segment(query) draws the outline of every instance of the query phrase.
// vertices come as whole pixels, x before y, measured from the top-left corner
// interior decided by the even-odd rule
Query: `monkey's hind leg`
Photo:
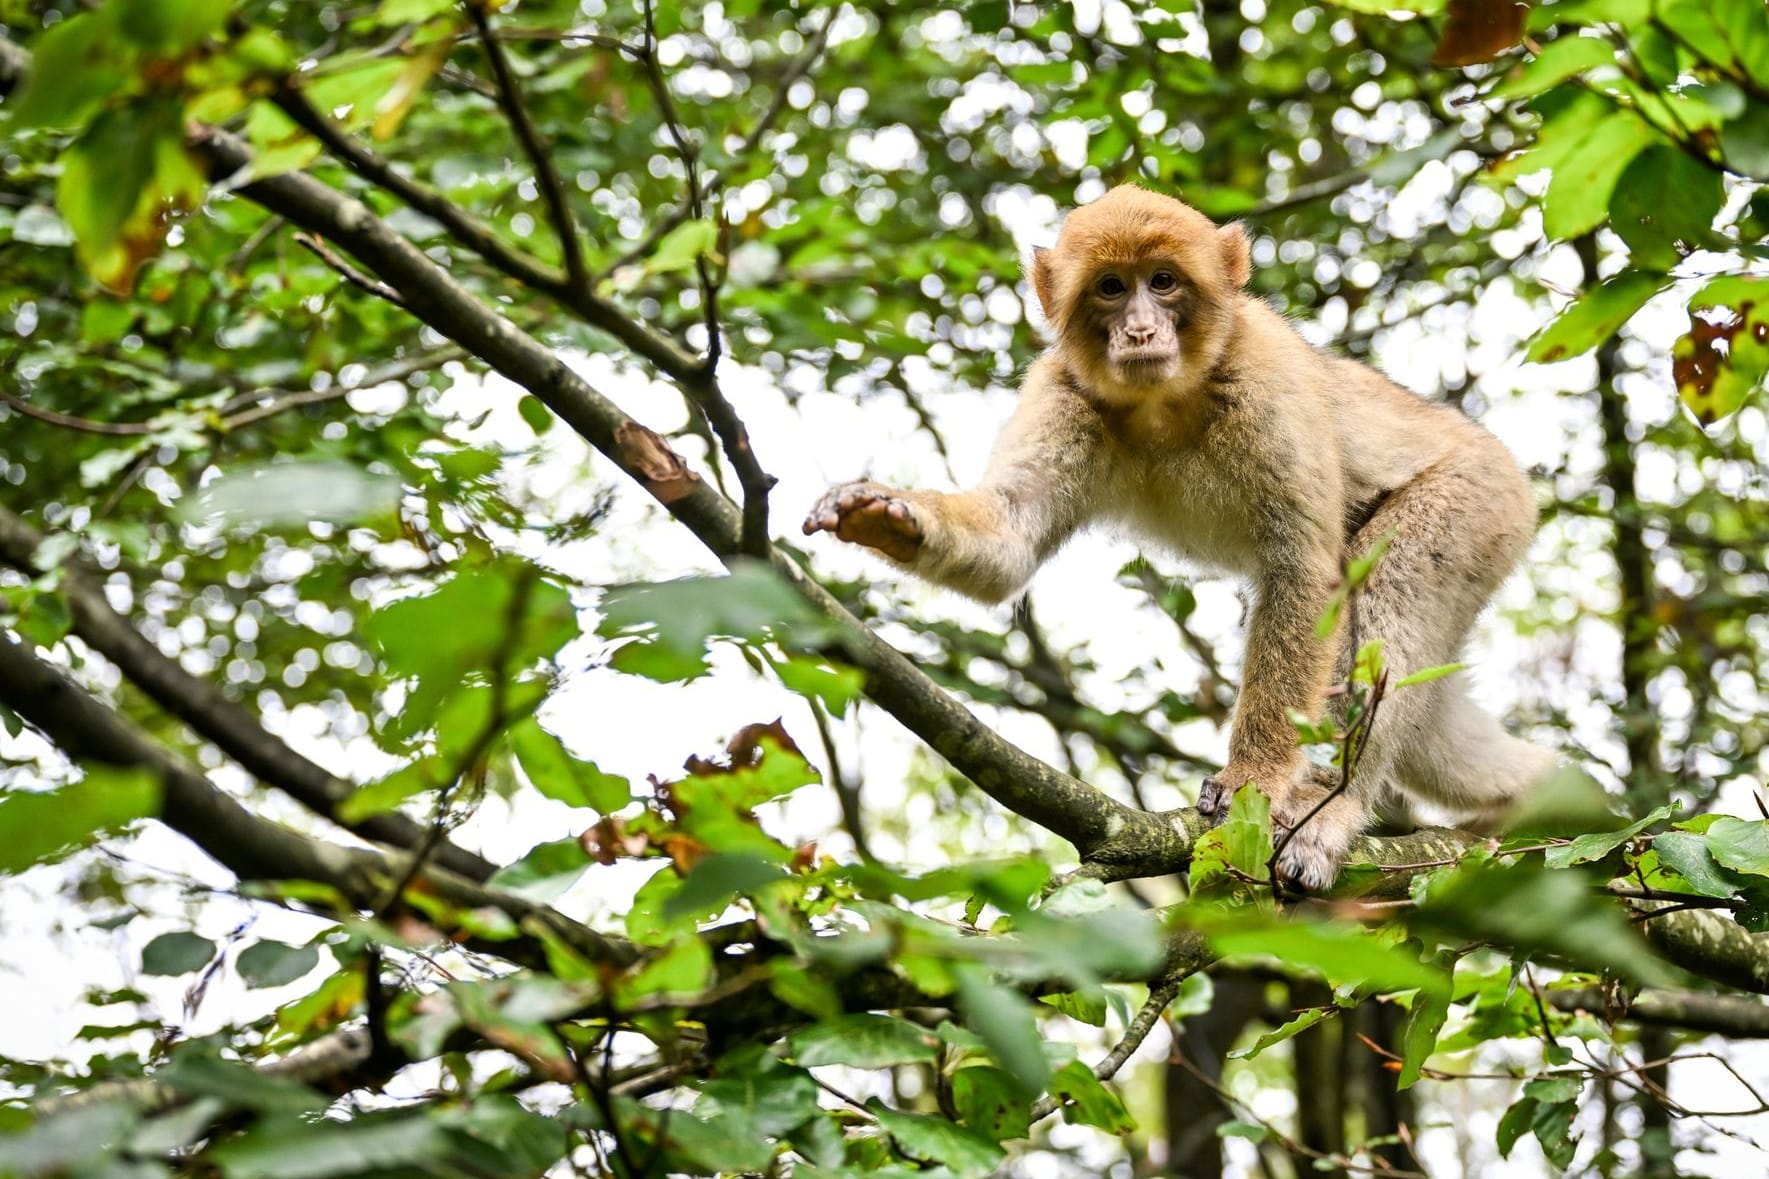
[[[1366,553],[1380,538],[1392,534],[1390,546],[1348,608],[1356,612],[1357,642],[1381,639],[1390,681],[1455,660],[1480,612],[1526,550],[1534,530],[1535,510],[1527,483],[1495,440],[1489,448],[1477,445],[1420,473],[1412,482],[1394,491],[1350,544],[1352,553]],[[1388,692],[1380,702],[1354,767],[1350,788],[1311,821],[1301,826],[1280,857],[1279,868],[1297,879],[1321,875],[1319,864],[1330,863],[1335,874],[1352,840],[1365,829],[1385,788],[1462,810],[1485,810],[1520,792],[1546,769],[1552,758],[1504,734],[1497,721],[1471,705],[1457,675]],[[1353,656],[1348,632],[1338,674],[1344,678]]]

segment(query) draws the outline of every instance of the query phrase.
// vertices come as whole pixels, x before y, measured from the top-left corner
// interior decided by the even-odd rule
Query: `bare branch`
[[[1153,986],[1145,1003],[1130,1023],[1123,1038],[1093,1069],[1095,1077],[1102,1082],[1111,1079],[1136,1051],[1177,995],[1185,976],[1166,978]],[[1062,1104],[1056,1096],[1047,1095],[1036,1102],[1030,1112],[1031,1121],[1036,1122],[1055,1112]]]
[[[772,549],[768,533],[768,495],[778,480],[763,470],[751,446],[747,429],[719,387],[717,369],[722,351],[722,337],[718,316],[717,290],[704,254],[694,260],[702,297],[708,350],[697,381],[683,383],[686,391],[698,403],[719,438],[724,451],[738,477],[743,494],[740,542],[743,552],[765,558]],[[685,168],[687,188],[684,206],[696,220],[704,216],[697,149],[691,146],[659,60],[653,0],[644,0],[645,44],[641,61],[670,138]]]
[[[329,268],[335,271],[348,283],[372,295],[398,306],[403,306],[403,300],[397,291],[388,285],[365,274],[341,258],[322,241],[311,235],[298,233],[294,238],[297,243],[315,255]]]
[[[537,181],[560,243],[567,281],[573,286],[587,288],[591,281],[584,262],[581,245],[562,179],[545,147],[521,94],[520,88],[500,39],[494,35],[483,0],[470,0],[465,8],[481,36],[483,47],[491,66],[503,110],[534,169]]]

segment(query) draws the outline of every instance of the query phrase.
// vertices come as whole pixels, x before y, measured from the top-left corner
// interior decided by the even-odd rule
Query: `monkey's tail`
[[[1413,762],[1405,776],[1431,801],[1462,818],[1465,826],[1491,826],[1519,799],[1550,774],[1559,760],[1555,751],[1509,734],[1496,718],[1472,701],[1454,677],[1430,686],[1441,690],[1432,713],[1437,739],[1429,743],[1429,751],[1417,750],[1402,760]]]

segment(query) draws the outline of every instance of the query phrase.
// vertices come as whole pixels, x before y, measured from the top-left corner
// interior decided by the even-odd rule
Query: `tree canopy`
[[[21,1176],[720,1175],[835,1177],[1477,1171],[1506,1156],[1579,1173],[1658,1175],[1761,1154],[1726,1118],[1769,1113],[1733,1040],[1769,1037],[1769,864],[1763,676],[1768,651],[1769,21],[1761,0],[1420,0],[902,3],[409,0],[0,0],[0,874],[17,989],[71,980],[73,994],[0,1038],[0,1174]],[[1514,726],[1567,751],[1570,763],[1494,838],[1436,829],[1365,837],[1328,897],[1290,896],[1273,881],[1270,807],[1248,791],[1214,830],[1189,805],[1219,755],[1240,658],[1226,585],[1103,539],[1011,612],[971,609],[798,535],[798,517],[840,459],[947,480],[973,469],[1039,340],[1019,261],[1068,208],[1129,181],[1248,228],[1258,292],[1316,339],[1492,424],[1536,472],[1543,533],[1482,646],[1503,646]],[[1372,642],[1356,660],[1346,723],[1295,717],[1311,758],[1339,767],[1388,694],[1409,691]],[[1338,607],[1354,611],[1365,568],[1350,567]],[[1696,1060],[1730,1072],[1690,1090]]]

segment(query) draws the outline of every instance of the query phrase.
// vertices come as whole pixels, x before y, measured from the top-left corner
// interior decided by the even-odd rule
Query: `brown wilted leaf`
[[[686,875],[708,852],[707,846],[694,837],[680,833],[671,833],[662,838],[661,845],[679,873]]]
[[[605,816],[597,823],[580,834],[579,841],[585,853],[602,865],[611,865],[621,858],[637,858],[650,848],[649,836],[641,832],[629,832],[626,823],[617,816]]]
[[[802,759],[804,755],[784,728],[781,718],[771,722],[758,722],[743,726],[727,743],[724,759],[720,760],[691,756],[684,762],[684,768],[690,774],[701,777],[732,773],[738,770],[752,768],[760,762],[765,752],[764,739],[771,741],[775,746]]]
[[[1492,61],[1519,44],[1523,36],[1528,4],[1522,0],[1449,0],[1446,21],[1432,63],[1440,67],[1463,66]]]

